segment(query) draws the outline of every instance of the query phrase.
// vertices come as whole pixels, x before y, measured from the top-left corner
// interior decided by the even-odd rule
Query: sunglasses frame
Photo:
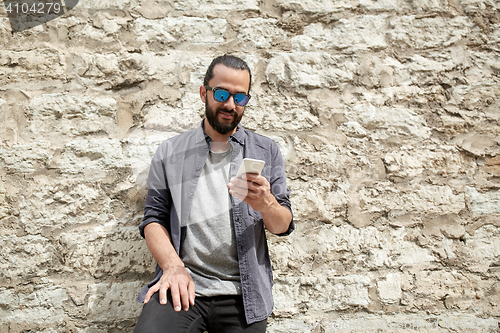
[[[207,85],[208,86],[203,86],[208,90],[212,90],[214,94],[214,100],[220,103],[223,103],[227,101],[232,95],[233,97],[233,99],[236,105],[241,106],[246,106],[248,103],[251,97],[251,95],[250,94],[238,93],[231,93],[225,89],[223,88],[215,87],[211,87]],[[222,101],[217,101],[219,100],[215,99],[215,93],[219,90],[223,91],[225,92],[229,94],[229,95],[226,100]],[[248,98],[245,104],[243,105],[237,103],[235,99],[234,99],[236,95],[242,95],[248,97]]]

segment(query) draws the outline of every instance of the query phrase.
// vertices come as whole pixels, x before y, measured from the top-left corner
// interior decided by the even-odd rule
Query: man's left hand
[[[245,202],[255,210],[260,212],[262,215],[263,221],[267,229],[271,232],[276,234],[280,234],[284,233],[288,230],[292,217],[290,210],[280,205],[274,196],[271,192],[269,183],[265,177],[255,174],[246,173],[240,178],[231,178],[230,182],[227,185],[230,194],[239,199]]]
[[[255,211],[264,212],[272,207],[271,206],[277,203],[275,197],[271,194],[270,185],[266,178],[260,175],[247,173],[240,178],[233,177],[227,185],[230,194],[239,199],[249,204]]]

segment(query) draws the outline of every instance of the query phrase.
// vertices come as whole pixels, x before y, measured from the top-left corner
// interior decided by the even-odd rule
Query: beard
[[[207,120],[213,129],[220,134],[225,135],[232,132],[237,126],[240,122],[243,116],[244,111],[240,114],[233,110],[228,110],[223,108],[219,108],[214,111],[213,109],[209,107],[208,102],[205,105],[205,115]],[[234,117],[231,123],[221,123],[217,118],[218,113],[222,111],[223,112],[232,114]]]

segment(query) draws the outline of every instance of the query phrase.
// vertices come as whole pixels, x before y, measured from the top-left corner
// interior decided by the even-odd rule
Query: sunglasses
[[[220,102],[225,102],[231,97],[229,96],[233,96],[234,102],[236,105],[241,106],[245,106],[248,102],[251,97],[250,94],[238,93],[233,94],[222,88],[214,88],[209,86],[205,86],[205,88],[213,91],[213,93],[215,101]]]

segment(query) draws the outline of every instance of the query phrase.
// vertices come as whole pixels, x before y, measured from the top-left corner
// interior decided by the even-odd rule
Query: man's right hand
[[[160,304],[164,305],[167,304],[167,291],[170,289],[174,310],[179,312],[182,308],[186,312],[191,304],[193,307],[195,298],[195,285],[189,273],[184,266],[173,266],[163,271],[163,274],[158,282],[150,288],[144,299],[144,303],[148,302],[154,293],[159,292],[159,296]]]
[[[154,293],[159,292],[159,296],[160,304],[167,304],[167,292],[170,288],[172,300],[175,311],[180,311],[181,309],[188,310],[190,305],[194,305],[195,293],[195,285],[189,273],[185,268],[181,260],[174,249],[171,242],[166,228],[158,223],[151,223],[145,226],[144,232],[147,245],[153,256],[159,265],[163,269],[163,273],[159,281],[153,286],[149,290],[145,297],[144,303],[148,302]]]

